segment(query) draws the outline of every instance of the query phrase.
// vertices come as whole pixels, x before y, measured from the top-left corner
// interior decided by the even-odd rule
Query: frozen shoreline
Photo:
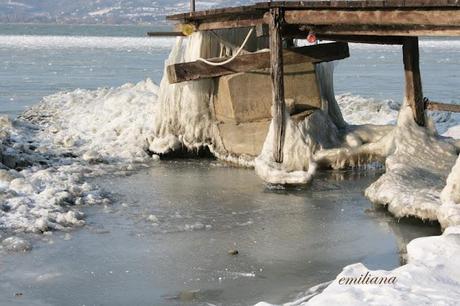
[[[283,304],[291,306],[330,305],[423,305],[457,305],[460,298],[460,263],[458,259],[460,252],[460,226],[447,228],[441,236],[425,237],[412,240],[407,246],[408,254],[408,263],[391,271],[377,270],[370,270],[360,263],[346,266],[333,282],[321,287],[315,287],[306,292],[305,296],[291,303]],[[395,284],[343,284],[342,278],[357,278],[367,274],[374,276],[396,278]],[[272,305],[261,301],[257,306],[267,306]]]
[[[135,84],[128,84],[119,88],[101,89],[94,91],[78,90],[68,93],[60,93],[45,98],[43,102],[33,107],[22,116],[32,123],[14,122],[6,118],[2,119],[2,142],[6,152],[31,158],[31,162],[44,159],[47,165],[30,167],[20,171],[12,170],[1,170],[1,186],[6,205],[1,209],[0,220],[2,228],[14,232],[45,232],[51,230],[65,230],[84,224],[84,217],[79,209],[81,204],[110,203],[101,191],[85,182],[85,177],[121,169],[129,169],[132,165],[142,163],[152,159],[146,150],[155,123],[150,116],[157,106],[156,98],[159,88],[148,80]],[[401,284],[405,286],[390,292],[395,300],[401,298],[401,288],[416,286],[412,278],[423,279],[434,272],[432,267],[421,269],[420,267],[431,262],[420,263],[417,256],[430,245],[437,239],[445,243],[445,252],[458,252],[459,246],[457,228],[450,227],[441,238],[421,238],[410,244],[416,246],[409,256],[409,265],[398,268],[410,276]],[[364,288],[350,290],[336,287],[333,282],[322,294],[311,300],[311,303],[345,295],[352,305],[364,295],[373,296],[386,295],[388,291],[374,292],[375,288]],[[345,120],[359,122],[359,112],[353,111],[353,106],[364,111],[360,114],[370,115],[364,108],[375,109],[375,101],[349,95],[337,96],[340,107],[346,105],[352,109],[348,112],[344,109]],[[432,279],[427,277],[426,286],[439,285],[438,289],[447,288],[451,289],[452,295],[445,295],[446,303],[457,297],[458,292],[452,288],[451,282],[460,282],[458,275],[449,274],[451,270],[438,270],[446,274],[450,283],[428,282]],[[377,110],[375,117],[382,121],[383,116],[391,121],[396,119],[397,113],[394,102],[386,101]],[[440,116],[437,123],[450,136],[456,136],[458,121],[454,116],[448,118]],[[345,267],[344,276],[363,272],[365,268],[360,265]],[[432,266],[447,265],[445,257],[433,252]],[[457,200],[456,195],[446,190],[443,198]],[[457,192],[455,183],[451,183],[449,190]],[[455,182],[457,179],[453,170],[450,181]],[[450,204],[446,213],[450,213],[455,204]],[[433,294],[430,301],[436,301],[437,295]],[[341,292],[333,290],[346,290]]]
[[[159,91],[156,85],[147,80],[136,84],[127,84],[121,87],[92,90],[79,89],[71,92],[60,92],[47,97],[26,114],[28,121],[0,118],[1,157],[7,167],[0,166],[0,251],[28,251],[32,245],[20,237],[36,236],[45,239],[76,235],[84,231],[67,233],[91,220],[91,207],[87,219],[82,212],[90,205],[100,205],[102,210],[111,210],[110,199],[97,185],[88,182],[88,178],[109,173],[123,173],[156,159],[147,152],[155,125],[152,114],[158,110],[157,98]],[[174,39],[154,39],[143,37],[111,37],[77,36],[24,36],[13,31],[13,35],[0,35],[0,42],[3,52],[4,67],[3,77],[8,88],[5,103],[27,105],[60,88],[91,88],[100,84],[121,84],[128,80],[143,79],[148,72],[131,75],[126,67],[135,68],[134,58],[150,71],[149,75],[159,76],[165,52],[174,45]],[[459,276],[452,273],[459,270],[458,264],[459,229],[452,226],[446,229],[443,236],[416,239],[409,246],[409,264],[392,271],[370,271],[390,275],[397,274],[402,286],[391,288],[377,288],[370,286],[341,287],[336,283],[343,275],[358,276],[368,270],[360,264],[348,266],[322,294],[313,299],[312,303],[321,303],[358,305],[365,299],[376,304],[411,303],[401,299],[408,295],[421,304],[433,304],[442,299],[448,304],[455,304],[451,297],[458,299]],[[389,161],[390,172],[368,189],[368,196],[372,196],[377,203],[393,202],[390,208],[397,216],[409,214],[444,220],[444,227],[459,222],[459,192],[460,158],[454,163],[452,147],[441,151],[434,157],[419,151],[420,144],[411,143],[407,152],[400,152]],[[339,79],[339,91],[359,92],[367,97],[344,94],[336,96],[345,120],[352,125],[372,124],[381,125],[392,124],[383,132],[388,133],[396,123],[401,102],[381,99],[391,97],[397,100],[401,93],[399,70],[400,47],[350,44],[353,54],[350,65],[344,62],[343,70],[335,76]],[[431,98],[447,102],[458,100],[454,90],[457,82],[459,40],[441,39],[420,40],[425,93]],[[432,118],[440,135],[457,138],[456,147],[460,147],[460,114],[448,113],[433,113]],[[162,143],[164,147],[198,139],[206,141],[207,134],[201,133],[200,129],[188,129],[180,141],[174,136],[167,138],[172,143]],[[187,102],[176,106],[187,109],[194,123],[205,121],[200,108],[193,108]],[[221,155],[214,153],[220,158],[253,167],[255,162]],[[430,145],[437,146],[435,137],[410,129]],[[99,66],[91,64],[92,60],[110,68],[95,74],[91,72]],[[43,268],[45,272],[56,263],[53,257],[56,248]],[[75,71],[74,62],[89,61],[82,71]],[[316,157],[327,159],[337,154],[332,150]],[[349,137],[349,144],[359,144],[363,137]],[[204,225],[188,222],[189,230],[200,229]],[[161,215],[153,211],[149,221],[162,220]],[[124,75],[121,79],[105,79],[105,74]],[[429,160],[438,161],[440,155],[442,167],[425,161]],[[291,305],[297,305],[307,301],[305,296]],[[107,53],[111,53],[112,62],[103,60]],[[41,250],[38,246],[29,256],[35,256]],[[119,57],[119,53],[131,53],[131,57]],[[100,56],[94,57],[86,51],[99,52]],[[119,65],[123,59],[129,62],[128,66]],[[47,91],[41,91],[44,84],[50,85]],[[408,205],[404,207],[396,205],[402,201]],[[90,80],[78,83],[78,78]],[[155,55],[159,49],[161,54],[158,59]],[[403,183],[413,180],[412,186]],[[33,236],[23,232],[37,232]],[[381,97],[372,100],[366,96]],[[326,289],[324,283],[318,292]],[[402,183],[395,187],[395,180]],[[53,72],[55,77],[47,78]],[[367,132],[361,129],[361,136]]]
[[[0,211],[0,228],[9,233],[34,232],[42,233],[52,230],[67,230],[84,224],[84,215],[79,208],[82,205],[107,204],[111,202],[102,191],[86,182],[85,177],[131,168],[136,165],[157,158],[146,151],[146,139],[151,135],[151,130],[147,124],[150,119],[151,107],[155,104],[157,88],[150,79],[136,84],[127,84],[117,88],[108,89],[104,88],[93,91],[79,89],[72,92],[62,92],[44,98],[42,102],[32,107],[23,113],[20,119],[14,121],[6,117],[0,117],[2,161],[9,167],[2,166],[0,173],[0,185],[2,204]]]
[[[90,186],[84,182],[84,177],[106,172],[104,168],[120,169],[128,168],[137,163],[141,164],[152,159],[147,149],[152,140],[151,136],[156,124],[150,114],[156,112],[158,107],[157,98],[159,88],[148,79],[137,84],[128,84],[112,89],[103,88],[92,91],[79,89],[72,92],[62,92],[44,98],[42,102],[29,109],[22,115],[29,123],[20,120],[15,122],[5,117],[1,120],[4,154],[29,159],[35,163],[41,162],[46,165],[27,168],[20,172],[13,170],[2,170],[0,187],[5,191],[4,199],[10,203],[1,211],[0,218],[1,226],[5,229],[34,232],[83,224],[82,216],[78,210],[70,218],[57,217],[46,210],[53,206],[58,215],[67,213],[83,203],[101,203],[105,198],[96,187]],[[380,124],[387,122],[395,122],[399,105],[392,101],[378,101],[350,95],[338,95],[337,100],[347,122],[360,124],[374,117],[371,123]],[[435,114],[434,119],[438,121],[437,126],[449,136],[460,136],[456,132],[459,121],[458,115],[446,116]],[[29,210],[36,208],[38,212],[28,215]],[[20,214],[13,217],[16,212]]]
[[[345,265],[360,261],[373,269],[392,269],[398,267],[407,242],[415,238],[439,234],[439,225],[434,223],[426,224],[413,219],[399,222],[383,209],[373,208],[361,191],[380,175],[383,170],[326,172],[320,173],[309,186],[276,190],[268,189],[251,169],[228,167],[223,162],[205,159],[173,159],[150,163],[148,168],[130,171],[128,176],[109,174],[90,179],[91,184],[96,184],[105,190],[113,190],[113,204],[84,207],[86,226],[72,232],[55,232],[51,235],[32,235],[33,252],[22,254],[4,254],[0,271],[0,305],[9,305],[8,300],[29,305],[40,305],[40,301],[54,299],[56,305],[66,305],[78,300],[81,305],[103,304],[108,305],[165,305],[176,306],[180,303],[199,306],[208,303],[215,305],[251,305],[263,300],[278,303],[293,299],[311,286],[333,279]],[[228,250],[239,250],[238,256],[229,255]],[[23,297],[15,299],[14,292],[23,292]]]

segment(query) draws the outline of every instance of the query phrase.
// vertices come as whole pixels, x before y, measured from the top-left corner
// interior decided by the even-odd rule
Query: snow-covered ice
[[[51,135],[50,140],[58,146],[70,149],[75,154],[81,156],[84,160],[97,162],[104,161],[110,162],[117,161],[142,162],[150,158],[146,150],[148,146],[147,140],[153,133],[153,124],[152,115],[155,111],[158,88],[149,78],[148,79],[137,84],[126,84],[117,88],[103,88],[96,90],[88,90],[78,89],[72,92],[62,92],[44,98],[42,102],[28,109],[22,116],[31,122],[39,124],[44,130],[42,134]]]
[[[109,203],[111,201],[96,187],[86,182],[85,177],[103,173],[105,168],[130,169],[130,164],[144,162],[154,159],[147,150],[147,139],[152,133],[152,123],[151,116],[157,97],[157,87],[150,79],[134,84],[126,84],[118,88],[103,88],[91,91],[78,89],[72,92],[61,92],[44,98],[42,102],[32,107],[22,114],[21,119],[13,121],[5,116],[1,120],[2,164],[0,175],[0,184],[2,203],[0,211],[0,227],[7,231],[45,232],[51,230],[63,230],[84,224],[84,216],[79,207],[83,204]]]
[[[460,138],[459,115],[432,114],[433,122],[428,128],[418,127],[414,122],[409,107],[390,101],[378,101],[350,95],[332,96],[332,65],[318,66],[326,81],[322,86],[324,106],[301,122],[295,122],[288,118],[287,123],[284,162],[279,165],[270,160],[272,127],[261,154],[255,161],[231,155],[221,149],[209,109],[210,94],[214,85],[208,80],[170,86],[164,79],[159,88],[150,80],[118,87],[57,93],[47,97],[24,113],[18,121],[0,117],[1,162],[0,167],[0,227],[8,232],[46,232],[52,230],[65,230],[84,224],[84,215],[80,209],[81,205],[110,202],[98,188],[86,182],[85,177],[104,173],[106,169],[130,169],[132,164],[145,162],[159,158],[148,151],[164,153],[182,146],[192,149],[207,145],[217,157],[247,166],[255,165],[257,173],[266,180],[275,183],[305,183],[312,178],[317,168],[326,166],[336,168],[362,165],[370,162],[385,160],[386,173],[366,190],[366,194],[373,202],[386,205],[396,217],[415,216],[423,219],[438,220],[446,230],[442,236],[415,240],[408,245],[409,264],[392,271],[374,271],[399,277],[395,287],[346,287],[333,283],[309,302],[318,304],[335,303],[357,305],[363,301],[380,305],[385,297],[391,299],[391,304],[406,304],[410,301],[404,297],[411,293],[410,302],[432,304],[440,301],[449,306],[459,299],[459,270],[460,228],[455,226],[460,224],[460,162],[458,141],[438,135]],[[186,43],[178,39],[168,62],[216,56],[214,48],[203,48],[217,43],[213,38],[198,32]],[[345,267],[341,276],[358,275],[367,270],[362,264]],[[3,248],[13,248],[24,244],[12,237],[3,240]],[[204,229],[205,224],[189,224],[187,230]],[[231,55],[231,47],[226,49]],[[338,110],[340,105],[343,115]]]

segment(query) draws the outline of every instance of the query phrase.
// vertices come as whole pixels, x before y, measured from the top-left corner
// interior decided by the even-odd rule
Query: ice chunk
[[[31,250],[32,248],[31,244],[26,240],[22,238],[14,236],[7,238],[2,241],[2,246],[6,251],[15,252],[26,252]]]

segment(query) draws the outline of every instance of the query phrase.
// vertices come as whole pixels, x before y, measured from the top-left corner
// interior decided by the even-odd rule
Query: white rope
[[[250,37],[254,30],[254,28],[251,28],[248,34],[243,42],[241,46],[234,55],[230,58],[222,62],[212,62],[202,58],[198,58],[197,60],[205,63],[212,66],[220,66],[225,65],[233,61],[241,52],[242,51],[249,40]]]

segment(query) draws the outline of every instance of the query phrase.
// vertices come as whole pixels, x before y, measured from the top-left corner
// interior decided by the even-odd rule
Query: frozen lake
[[[22,254],[0,253],[0,305],[197,305],[209,303],[219,305],[250,305],[263,300],[274,303],[289,301],[311,286],[332,280],[345,265],[362,262],[370,269],[390,269],[400,265],[406,243],[417,237],[440,234],[439,225],[410,220],[396,220],[383,210],[374,208],[362,193],[382,172],[378,170],[320,173],[310,186],[272,191],[251,170],[230,167],[211,160],[170,160],[151,164],[148,168],[123,176],[111,175],[92,180],[111,193],[114,201],[110,206],[85,207],[87,226],[66,233],[57,231],[50,235],[26,236],[34,242],[32,252]],[[143,36],[151,27],[0,25],[0,113],[15,117],[28,106],[38,103],[44,96],[61,91],[116,86],[149,78],[159,84],[163,70],[163,63],[173,43],[173,38],[152,39]],[[402,57],[399,47],[387,46],[350,45],[351,57],[338,64],[335,75],[336,93],[400,101],[403,95]],[[432,99],[447,102],[459,101],[458,86],[460,66],[460,40],[446,39],[429,39],[421,42],[422,69],[425,94]],[[238,256],[228,255],[229,250],[239,250]]]
[[[108,207],[98,206],[87,208],[87,226],[69,233],[55,233],[51,236],[39,237],[30,253],[20,254],[2,254],[0,264],[0,305],[205,305],[209,303],[220,305],[251,305],[262,300],[278,303],[290,300],[311,286],[334,279],[345,265],[360,261],[370,268],[390,269],[398,266],[406,243],[416,237],[439,234],[439,226],[407,220],[395,220],[383,210],[374,208],[361,192],[380,175],[380,171],[354,172],[325,172],[308,187],[273,190],[264,185],[252,170],[229,167],[218,162],[206,160],[170,160],[152,164],[149,168],[133,172],[126,176],[108,176],[96,179],[99,185],[112,193],[116,201]],[[233,256],[228,254],[228,250],[238,250],[240,254]]]
[[[148,77],[159,84],[163,73],[163,64],[174,42],[174,38],[150,38],[145,36],[146,32],[156,30],[150,26],[111,26],[43,25],[16,25],[0,24],[0,112],[15,116],[22,112],[26,107],[39,102],[42,97],[61,91],[73,90],[77,88],[92,89],[103,87],[119,86],[128,82],[136,83]],[[337,94],[346,93],[379,99],[391,99],[401,102],[404,87],[403,78],[402,52],[400,46],[385,46],[358,44],[350,44],[350,58],[340,61],[336,69],[335,84]],[[452,89],[458,87],[460,66],[460,40],[448,38],[429,38],[421,41],[421,67],[423,79],[424,93],[433,100],[447,102],[458,102],[460,98],[458,92]]]

